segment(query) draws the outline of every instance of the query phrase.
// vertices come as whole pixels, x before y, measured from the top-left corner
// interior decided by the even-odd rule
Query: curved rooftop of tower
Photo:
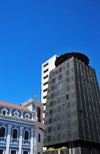
[[[81,53],[75,52],[70,52],[72,53],[68,53],[64,54],[57,58],[57,61],[56,59],[55,64],[56,68],[58,66],[67,60],[72,57],[76,57],[78,59],[82,61],[86,64],[88,65],[89,63],[89,58],[85,55]]]

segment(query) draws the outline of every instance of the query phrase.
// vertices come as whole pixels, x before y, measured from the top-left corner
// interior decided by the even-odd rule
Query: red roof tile
[[[19,109],[24,110],[30,111],[27,107],[14,104],[5,102],[4,101],[0,101],[0,105],[2,105],[10,107]]]

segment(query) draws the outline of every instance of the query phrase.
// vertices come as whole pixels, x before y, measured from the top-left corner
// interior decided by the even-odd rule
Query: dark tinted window
[[[67,70],[66,73],[66,75],[69,75],[69,70]]]
[[[60,140],[60,132],[57,136],[57,140]]]
[[[47,138],[47,142],[50,142],[51,140],[51,136],[48,136]]]
[[[59,67],[59,72],[63,71],[62,70],[62,66],[60,69]]]
[[[50,107],[53,106],[53,102],[54,101],[50,102]]]
[[[51,131],[51,127],[48,127],[48,133],[52,132]]]
[[[52,118],[49,119],[49,124],[52,123]]]
[[[49,115],[52,115],[53,111],[52,108],[49,112]]]

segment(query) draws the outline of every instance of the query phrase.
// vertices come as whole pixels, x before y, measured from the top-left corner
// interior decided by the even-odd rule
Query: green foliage
[[[59,148],[55,149],[51,147],[52,148],[50,148],[46,151],[55,151],[63,149],[67,149],[68,151],[68,148],[66,147]]]
[[[55,151],[55,149],[54,148],[50,148],[46,151]]]
[[[66,147],[62,147],[62,149],[67,149],[68,151],[68,148]]]

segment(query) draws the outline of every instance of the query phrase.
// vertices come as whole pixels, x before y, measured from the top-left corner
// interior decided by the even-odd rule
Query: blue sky
[[[20,104],[25,101],[32,97],[32,94],[35,93],[35,98],[40,100],[41,86],[41,65],[47,60],[56,54],[59,56],[65,53],[72,52],[80,52],[87,55],[90,60],[90,66],[96,69],[96,71],[99,83],[100,85],[100,0],[53,0],[1,0],[0,3],[0,100],[16,104]],[[24,90],[24,95],[22,94]]]

